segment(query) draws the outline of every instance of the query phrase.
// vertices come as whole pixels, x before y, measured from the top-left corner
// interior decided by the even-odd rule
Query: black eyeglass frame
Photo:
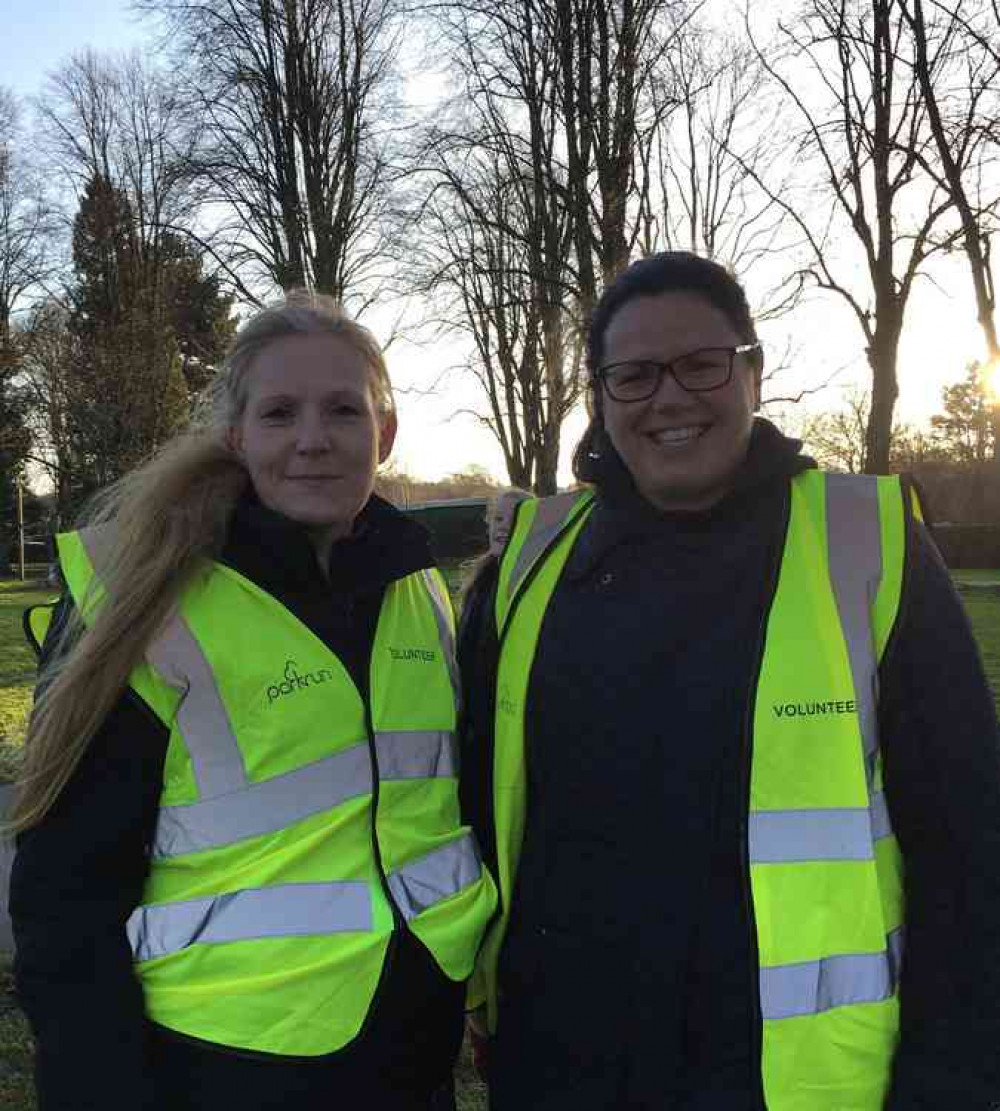
[[[761,351],[761,343],[741,344],[743,345],[703,347],[681,355],[670,361],[662,361],[651,359],[630,359],[606,365],[597,369],[593,376],[594,383],[602,386],[610,398],[621,404],[644,401],[655,395],[662,383],[664,374],[669,372],[679,387],[687,393],[707,393],[723,388],[732,380],[736,356]],[[729,351],[729,363],[727,375],[721,382],[707,387],[693,388],[684,384],[677,375],[672,364],[676,362],[706,351]],[[619,367],[637,364],[657,367],[657,374],[649,392],[638,397],[621,398],[616,395],[608,383],[607,373]]]

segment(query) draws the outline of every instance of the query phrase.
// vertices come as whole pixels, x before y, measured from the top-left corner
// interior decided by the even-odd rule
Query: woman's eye
[[[290,415],[290,410],[284,407],[273,407],[265,410],[261,415],[263,420],[271,421],[288,419]]]

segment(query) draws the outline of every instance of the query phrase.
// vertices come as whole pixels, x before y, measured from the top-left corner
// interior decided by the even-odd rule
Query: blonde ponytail
[[[78,764],[92,738],[127,686],[130,674],[197,569],[219,552],[233,508],[248,479],[242,464],[217,437],[201,431],[175,440],[143,467],[109,488],[80,524],[106,530],[98,582],[105,599],[89,627],[84,626],[78,606],[60,634],[44,686],[30,720],[19,787],[7,825],[11,833],[36,825],[48,812]]]

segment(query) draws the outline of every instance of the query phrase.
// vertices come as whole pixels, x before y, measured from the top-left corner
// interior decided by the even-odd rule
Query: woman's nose
[[[297,429],[297,448],[301,451],[314,451],[327,449],[330,444],[330,437],[328,427],[318,414],[303,413]]]
[[[670,367],[664,367],[655,391],[650,399],[650,403],[655,406],[660,405],[672,405],[688,400],[691,395],[679,384]]]

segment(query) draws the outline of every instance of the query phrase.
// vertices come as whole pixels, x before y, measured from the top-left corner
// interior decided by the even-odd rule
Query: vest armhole
[[[905,621],[909,603],[915,533],[918,524],[924,524],[929,537],[933,540],[933,534],[925,519],[917,514],[922,507],[919,493],[915,488],[912,478],[907,472],[898,476],[902,518],[902,563],[898,602],[891,628],[887,632],[883,648],[878,659],[878,671],[882,673],[893,653],[899,631]]]

